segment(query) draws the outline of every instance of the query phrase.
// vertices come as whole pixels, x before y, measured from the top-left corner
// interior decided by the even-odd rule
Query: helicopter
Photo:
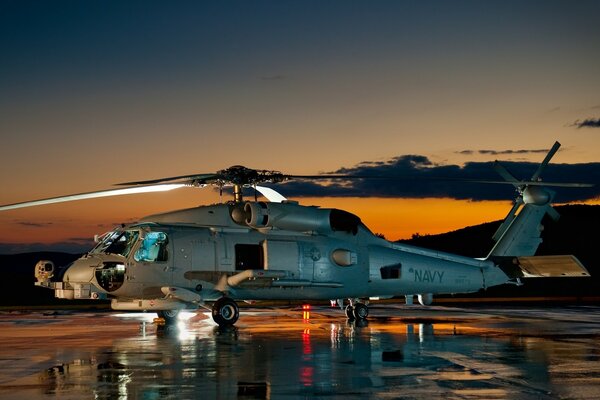
[[[349,320],[362,321],[369,316],[368,300],[406,296],[406,302],[412,304],[415,294],[422,305],[431,305],[434,295],[476,292],[496,285],[509,284],[523,285],[522,277],[588,277],[590,272],[572,255],[534,256],[541,241],[542,219],[546,214],[556,220],[559,214],[551,207],[555,193],[547,187],[581,187],[589,184],[541,182],[541,174],[561,145],[556,141],[530,180],[519,180],[497,161],[493,167],[504,180],[480,182],[514,185],[518,195],[513,206],[493,237],[496,243],[487,257],[476,259],[388,241],[371,232],[358,216],[343,210],[300,205],[263,184],[277,184],[292,180],[340,180],[382,178],[370,176],[341,174],[289,175],[276,171],[251,169],[241,166],[233,166],[214,173],[196,174],[123,183],[121,188],[63,196],[0,206],[0,211],[91,198],[170,190],[188,186],[232,188],[233,197],[231,201],[151,215],[97,237],[95,247],[68,266],[57,268],[50,260],[40,260],[35,267],[35,285],[53,290],[58,299],[109,299],[114,310],[155,312],[168,323],[173,323],[181,310],[210,309],[214,322],[221,326],[231,326],[239,319],[239,301],[282,300],[329,300],[341,307]],[[246,200],[242,193],[248,187],[255,188],[255,199]],[[257,192],[269,201],[258,201]]]

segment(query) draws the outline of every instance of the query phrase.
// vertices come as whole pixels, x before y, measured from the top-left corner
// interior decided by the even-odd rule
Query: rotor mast
[[[234,201],[235,203],[239,203],[243,202],[242,185],[238,184],[234,184],[233,187]]]

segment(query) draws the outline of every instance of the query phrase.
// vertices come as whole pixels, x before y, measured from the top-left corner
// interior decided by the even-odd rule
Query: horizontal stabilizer
[[[590,275],[588,271],[576,257],[572,255],[553,255],[551,256],[540,256],[518,257],[515,259],[525,278],[530,277],[589,277]]]

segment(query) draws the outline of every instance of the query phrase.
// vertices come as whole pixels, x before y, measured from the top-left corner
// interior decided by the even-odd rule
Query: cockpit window
[[[168,237],[164,232],[147,232],[139,248],[134,255],[134,259],[139,262],[162,262],[167,261],[168,255],[167,249]]]
[[[126,230],[124,231],[119,230],[108,233],[92,252],[97,253],[104,253],[117,254],[128,257],[139,236],[139,232],[136,230]]]

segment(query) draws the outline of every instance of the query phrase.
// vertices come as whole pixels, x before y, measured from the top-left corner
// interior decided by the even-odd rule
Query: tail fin
[[[503,166],[496,161],[494,168],[504,179],[514,185],[518,193],[515,203],[504,221],[496,232],[493,237],[496,242],[488,257],[507,256],[533,256],[542,240],[541,233],[543,228],[541,224],[543,217],[547,214],[556,221],[559,217],[559,213],[551,206],[555,193],[542,185],[540,176],[552,157],[558,150],[561,144],[556,141],[554,145],[529,181],[521,181],[517,179]]]
[[[542,206],[531,204],[524,205],[521,211],[516,217],[512,217],[509,225],[505,226],[503,231],[498,231],[494,237],[498,238],[496,243],[488,257],[495,256],[530,256],[534,255],[542,241],[541,237],[541,233],[543,229],[541,222],[547,211],[547,206]]]

